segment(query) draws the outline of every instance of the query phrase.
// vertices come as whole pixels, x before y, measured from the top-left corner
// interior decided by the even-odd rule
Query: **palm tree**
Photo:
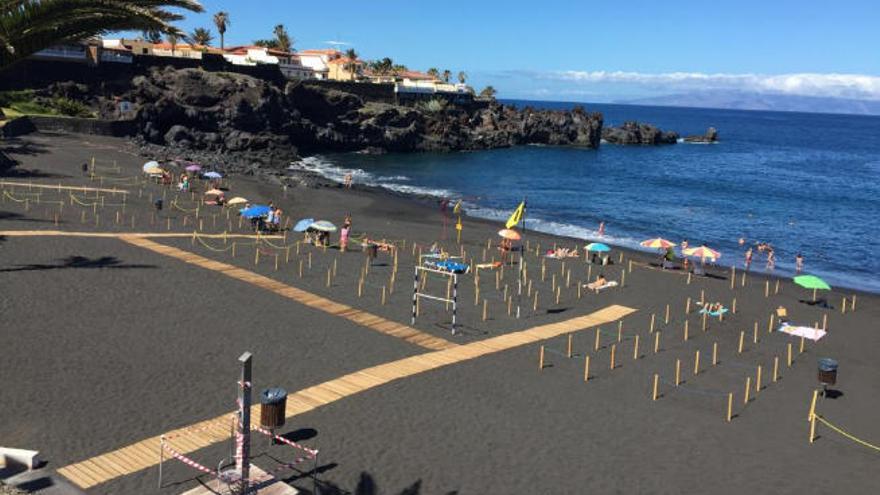
[[[168,34],[166,37],[167,42],[170,44],[171,48],[171,52],[172,56],[174,56],[176,47],[182,36],[178,36],[177,34]]]
[[[221,49],[225,49],[225,33],[229,24],[230,24],[229,14],[225,11],[221,11],[216,13],[213,17],[213,21],[217,29],[220,36],[221,45]]]
[[[279,49],[278,41],[275,39],[259,39],[253,41],[253,45],[274,49]]]
[[[427,74],[435,79],[439,79],[439,70],[436,68],[431,67],[433,68],[428,69]]]
[[[144,40],[149,42],[155,44],[161,43],[162,39],[162,33],[154,29],[153,29],[143,31],[143,36]]]
[[[492,85],[486,87],[481,91],[479,96],[482,98],[487,99],[495,99],[495,95],[498,93]]]
[[[395,74],[397,74],[408,71],[408,67],[406,65],[400,64],[394,64],[392,67],[391,72]]]
[[[357,59],[358,55],[356,51],[352,48],[348,48],[345,53],[347,60],[345,64],[345,69],[350,72],[351,76],[351,80],[354,81],[357,68],[359,63]]]
[[[448,83],[451,77],[451,71],[447,69],[443,71],[443,81],[446,83]]]
[[[213,40],[213,36],[210,30],[206,28],[197,28],[188,36],[195,44],[203,46],[209,46],[212,40]]]
[[[202,12],[203,8],[199,0],[2,0],[0,4],[0,70],[41,50],[57,44],[79,41],[93,36],[116,31],[144,31],[155,30],[165,33],[183,34],[181,30],[170,23],[184,18],[181,14],[170,11],[168,7],[178,8],[193,12]]]
[[[459,83],[464,84],[465,84],[467,77],[466,73],[464,71],[460,71],[457,76],[458,78]]]
[[[286,29],[282,24],[279,24],[274,27],[273,32],[277,41],[277,49],[286,52],[290,52],[293,46],[293,40],[289,35]]]

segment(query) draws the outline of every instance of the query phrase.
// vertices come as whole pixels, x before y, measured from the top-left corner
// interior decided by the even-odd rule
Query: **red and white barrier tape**
[[[287,439],[282,436],[273,434],[272,432],[261,427],[255,427],[254,430],[268,436],[272,437],[277,440],[288,445],[303,451],[310,455],[306,456],[311,459],[318,454],[318,450],[312,449],[301,445]]]
[[[162,448],[168,451],[171,456],[189,466],[205,473],[217,476],[217,473],[213,470],[189,458],[172,448],[162,443]]]

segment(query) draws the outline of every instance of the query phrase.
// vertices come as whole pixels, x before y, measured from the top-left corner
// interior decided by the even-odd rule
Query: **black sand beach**
[[[872,471],[879,454],[821,425],[815,443],[809,444],[807,414],[819,356],[840,361],[839,393],[820,401],[816,410],[829,421],[876,445],[880,439],[880,427],[873,420],[880,398],[876,353],[880,340],[874,329],[880,318],[876,295],[836,290],[823,294],[827,309],[801,303],[812,295],[786,280],[769,279],[769,297],[765,297],[765,277],[750,274],[744,288],[738,278],[731,290],[728,270],[717,268],[706,278],[657,270],[648,254],[623,251],[624,262],[604,268],[577,260],[546,260],[546,280],[541,282],[541,259],[534,255],[535,244],[575,246],[575,240],[530,234],[529,274],[539,295],[538,311],[524,295],[521,318],[509,317],[493,272],[482,272],[480,304],[475,305],[473,275],[462,276],[459,285],[459,335],[450,335],[450,316],[441,303],[424,303],[414,329],[460,344],[581,317],[616,303],[637,310],[622,323],[603,326],[598,352],[592,327],[572,333],[573,356],[569,359],[564,336],[545,342],[545,369],[538,371],[538,346],[532,344],[440,368],[358,393],[288,420],[284,431],[321,451],[317,477],[327,493],[485,493],[871,493],[879,486]],[[3,287],[0,377],[0,445],[41,450],[50,467],[57,468],[233,410],[238,355],[253,351],[255,389],[278,385],[293,392],[359,369],[427,352],[424,348],[310,307],[229,276],[109,238],[43,236],[23,237],[0,234],[0,278]],[[361,298],[356,290],[365,255],[302,246],[299,254],[264,245],[255,264],[255,247],[242,242],[234,257],[222,239],[156,238],[151,240],[253,272],[398,323],[410,325],[414,242],[425,249],[441,235],[440,218],[434,205],[372,191],[331,187],[282,189],[249,177],[232,177],[228,195],[277,204],[295,220],[307,216],[340,223],[347,212],[354,217],[354,233],[401,242],[396,283],[382,306],[381,291],[391,287],[392,257],[382,254],[370,268]],[[1,231],[137,232],[192,233],[194,200],[183,194],[172,209],[173,192],[165,190],[166,206],[155,218],[150,200],[164,194],[160,185],[132,185],[145,159],[126,152],[125,141],[91,136],[41,134],[3,144],[22,165],[0,180],[41,184],[129,189],[124,209],[107,202],[103,208],[72,205],[65,194],[47,191],[36,204],[33,190],[3,186],[0,219]],[[781,304],[795,323],[812,326],[827,317],[829,335],[798,353],[799,340],[767,329],[769,316]],[[157,493],[155,467],[89,488],[88,493]],[[462,244],[469,257],[480,259],[488,238],[495,240],[499,224],[466,218]],[[705,332],[698,314],[685,315],[686,299],[696,300],[738,304],[736,314],[708,320]],[[204,233],[247,232],[221,209],[200,209]],[[196,485],[195,472],[169,461],[162,493],[178,493]],[[624,282],[623,287],[577,296],[577,285],[589,272]],[[269,467],[290,452],[255,439],[256,464]],[[228,444],[215,444],[191,455],[210,467],[229,455]],[[107,168],[103,183],[83,177],[79,166],[96,155]],[[746,376],[754,382],[760,364],[763,388],[742,404]],[[313,490],[309,476],[293,473],[288,481],[306,492]],[[660,400],[650,400],[653,374],[661,375]],[[841,313],[841,301],[857,294],[857,310]],[[649,329],[652,313],[661,336],[658,353]],[[734,393],[733,421],[725,422],[727,393]],[[513,294],[516,267],[508,267],[504,283]],[[683,384],[673,385],[675,360],[681,360]],[[582,380],[585,355],[591,358],[591,380]],[[271,242],[292,247],[298,233]],[[779,381],[770,380],[774,358],[779,357]],[[443,294],[445,283],[432,279],[431,293]],[[554,273],[561,287],[558,305],[551,285]],[[795,349],[792,368],[785,364],[788,343]],[[66,203],[56,222],[53,199]],[[328,289],[326,280],[335,260],[338,270]],[[488,300],[489,319],[482,322],[482,299]],[[710,365],[714,343],[718,343],[718,366]],[[692,372],[697,349],[702,359],[697,376]],[[616,352],[616,369],[609,369],[612,343]],[[744,352],[736,353],[741,331],[745,334]],[[451,252],[461,249],[453,240],[444,243]],[[690,338],[682,340],[686,320]],[[636,335],[641,345],[633,359]],[[663,322],[668,303],[671,321]]]

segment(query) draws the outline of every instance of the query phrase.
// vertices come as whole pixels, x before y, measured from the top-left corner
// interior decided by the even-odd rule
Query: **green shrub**
[[[431,113],[436,113],[444,111],[446,109],[447,103],[445,99],[439,99],[435,98],[423,103],[421,106],[424,111]]]
[[[91,110],[87,106],[80,102],[66,98],[60,97],[52,98],[51,107],[61,115],[77,117],[92,117],[93,115]]]

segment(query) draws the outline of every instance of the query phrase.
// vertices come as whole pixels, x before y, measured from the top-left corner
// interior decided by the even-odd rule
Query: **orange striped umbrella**
[[[708,259],[715,260],[721,257],[720,253],[705,246],[700,246],[700,247],[685,249],[684,254],[688,256],[698,257],[703,260]]]
[[[659,238],[649,239],[641,242],[640,245],[647,248],[660,249],[666,249],[677,246],[672,242],[662,238],[657,237]]]

